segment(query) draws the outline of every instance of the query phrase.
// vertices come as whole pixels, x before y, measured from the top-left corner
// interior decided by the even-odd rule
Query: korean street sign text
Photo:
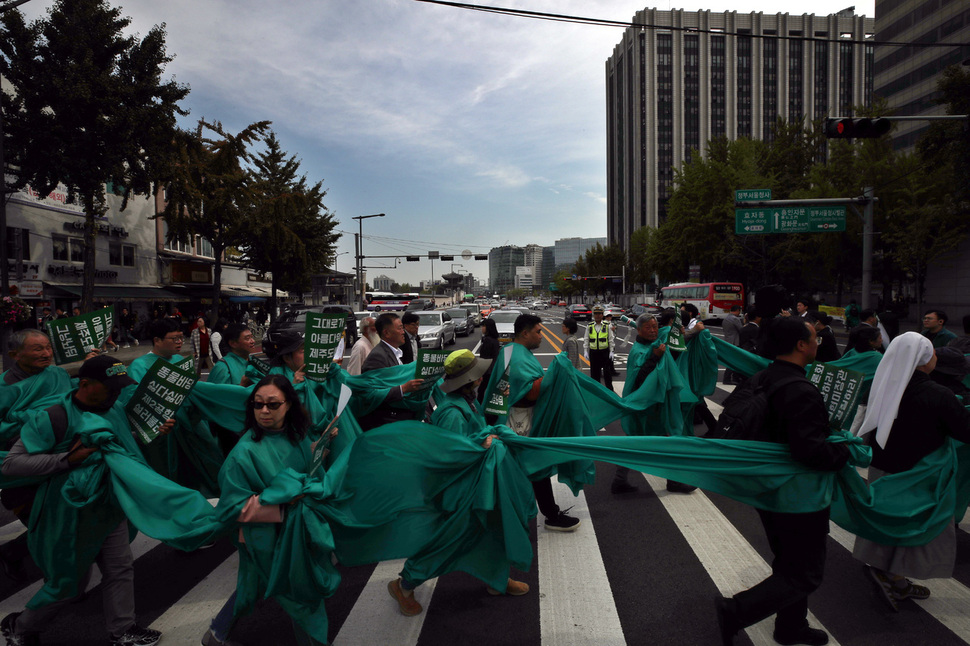
[[[746,190],[735,190],[735,202],[772,200],[772,194],[771,189],[750,189]]]
[[[793,233],[835,232],[845,231],[846,206],[796,206],[794,207],[766,207],[747,209],[736,209],[736,234]]]

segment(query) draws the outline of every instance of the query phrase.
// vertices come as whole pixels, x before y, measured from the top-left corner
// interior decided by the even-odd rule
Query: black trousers
[[[537,505],[541,514],[547,518],[555,518],[559,515],[560,509],[555,500],[550,477],[544,479],[532,482]]]
[[[755,586],[734,596],[734,615],[742,628],[756,623],[776,613],[775,630],[781,632],[797,630],[807,625],[808,597],[822,582],[826,555],[826,544],[829,527],[829,509],[799,515],[758,510],[774,557],[770,576]]]
[[[609,355],[609,349],[603,350],[589,350],[590,372],[592,379],[598,382],[602,381],[608,389],[613,389],[611,366]]]

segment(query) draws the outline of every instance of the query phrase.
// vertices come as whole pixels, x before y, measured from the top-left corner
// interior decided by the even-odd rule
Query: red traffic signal
[[[826,118],[824,124],[824,133],[827,138],[845,139],[860,138],[877,138],[887,134],[891,128],[891,120],[884,118],[867,118],[853,119],[849,118],[841,119]]]

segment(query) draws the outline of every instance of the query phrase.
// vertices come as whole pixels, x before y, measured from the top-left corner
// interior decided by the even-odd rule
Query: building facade
[[[577,237],[555,240],[554,245],[555,270],[570,267],[576,263],[578,259],[584,256],[588,250],[595,248],[598,243],[603,246],[607,246],[607,238],[603,237],[599,238],[582,238]]]
[[[970,46],[954,47],[876,46],[874,72],[874,94],[885,98],[896,116],[924,116],[945,114],[945,106],[936,103],[938,95],[936,87],[941,73],[949,65],[958,65],[970,57]],[[877,42],[947,43],[970,43],[970,3],[953,0],[875,0],[875,34]],[[929,123],[914,121],[897,122],[892,136],[894,149],[911,150]]]
[[[852,106],[870,104],[873,85],[873,49],[874,19],[842,12],[828,16],[724,12],[644,9],[634,16],[634,22],[651,28],[629,27],[606,64],[607,122],[608,241],[628,251],[631,233],[643,226],[657,227],[666,217],[666,205],[673,190],[674,170],[682,165],[696,149],[703,156],[710,140],[715,137],[769,139],[776,119],[811,121],[831,116],[852,116]]]
[[[489,275],[490,289],[495,293],[504,293],[515,287],[515,268],[525,265],[525,250],[521,247],[513,245],[504,245],[506,246],[492,248],[488,253],[489,265]]]
[[[385,275],[381,275],[373,278],[373,285],[374,291],[379,291],[390,292],[392,291],[391,287],[394,281],[389,277]]]

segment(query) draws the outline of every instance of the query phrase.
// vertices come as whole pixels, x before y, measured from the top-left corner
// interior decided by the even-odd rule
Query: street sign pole
[[[866,187],[863,194],[866,199],[863,221],[863,260],[861,306],[862,310],[869,309],[871,297],[872,265],[874,225],[873,220],[873,187]]]

